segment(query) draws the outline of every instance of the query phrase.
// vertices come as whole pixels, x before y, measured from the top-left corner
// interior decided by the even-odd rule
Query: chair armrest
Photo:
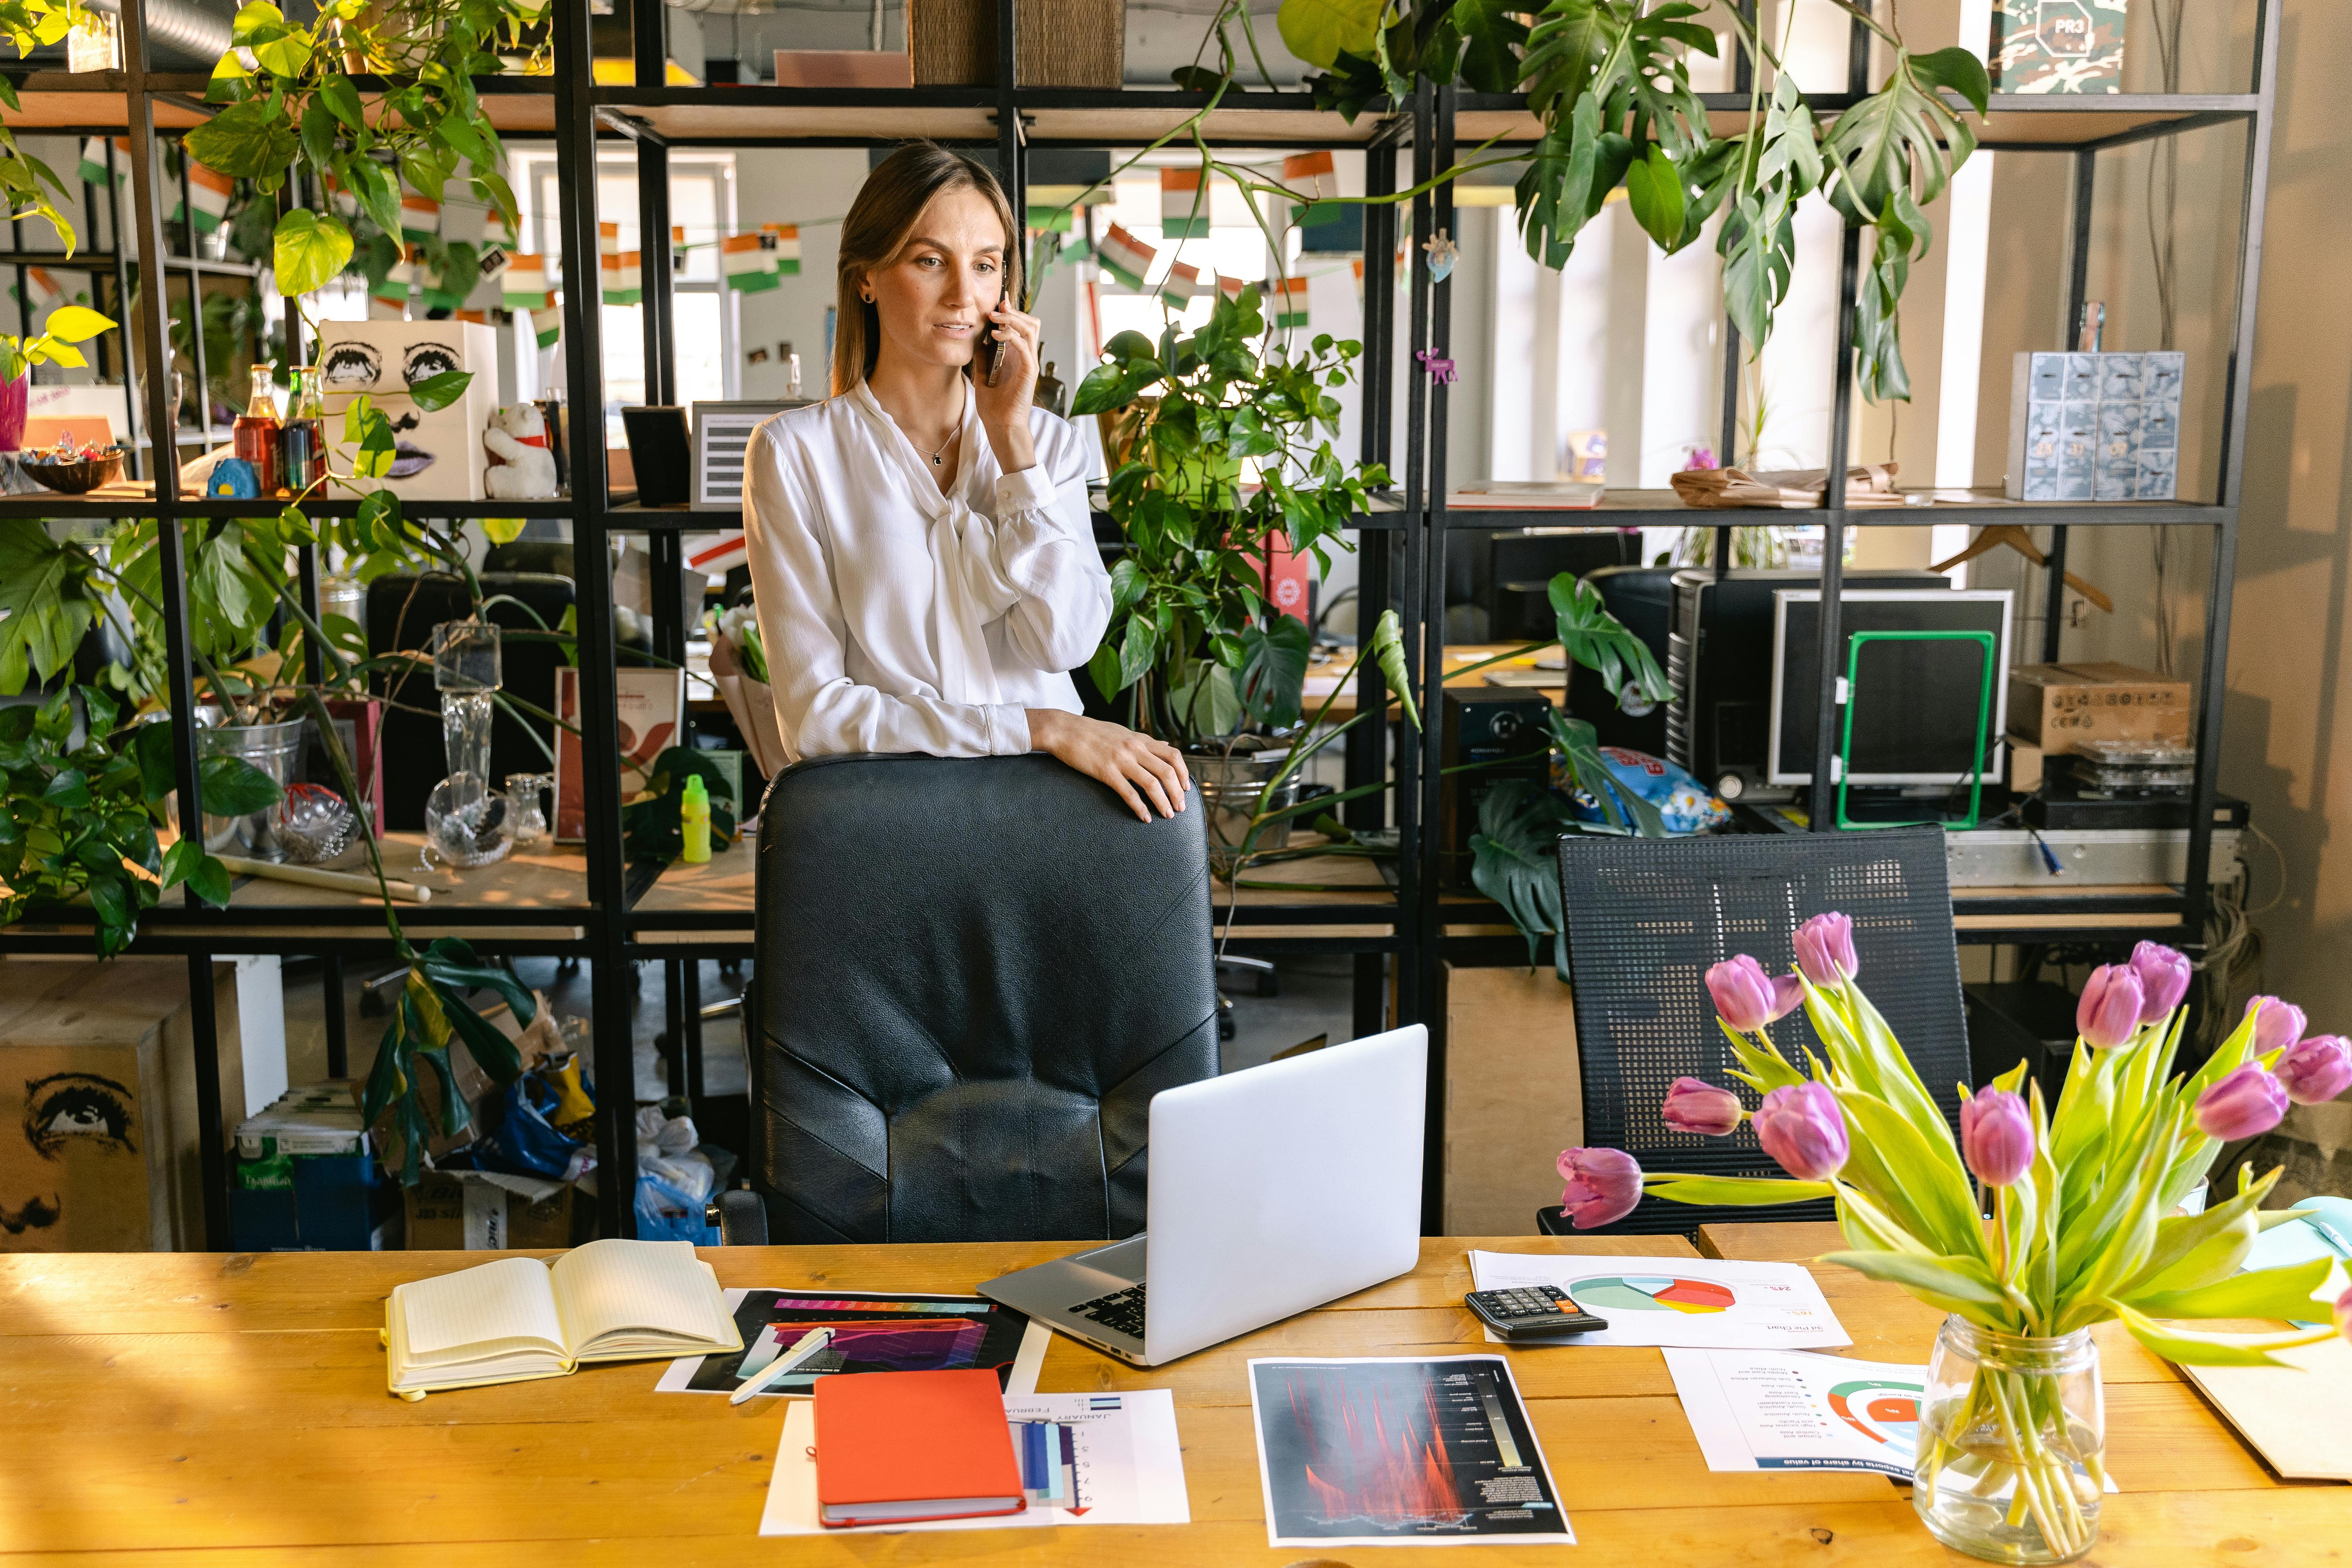
[[[723,1246],[768,1246],[769,1236],[765,1202],[756,1192],[743,1188],[720,1193],[705,1209],[706,1223],[719,1229]]]

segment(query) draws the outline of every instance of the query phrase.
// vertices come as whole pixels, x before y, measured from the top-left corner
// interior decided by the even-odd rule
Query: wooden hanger
[[[2023,524],[1996,523],[1984,526],[1960,552],[1929,568],[1940,574],[2000,546],[2011,548],[2038,566],[2048,567],[2048,556],[2032,540]],[[2113,603],[2104,592],[2069,571],[2063,574],[2064,583],[2105,613],[2113,613]]]

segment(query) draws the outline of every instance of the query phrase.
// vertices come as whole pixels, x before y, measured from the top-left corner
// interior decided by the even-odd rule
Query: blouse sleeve
[[[994,519],[971,513],[963,542],[971,584],[991,619],[1001,618],[1007,650],[1029,668],[1056,674],[1085,665],[1100,643],[1111,613],[1111,587],[1093,536],[1083,447],[1049,416],[1038,420],[1037,462],[1029,468],[996,479]]]
[[[778,717],[793,757],[867,752],[919,752],[946,757],[1024,754],[1031,749],[1026,710],[1019,704],[965,704],[932,698],[895,696],[849,679],[845,666],[845,632],[829,552],[803,486],[772,430],[761,430],[750,457],[743,522],[747,556]]]

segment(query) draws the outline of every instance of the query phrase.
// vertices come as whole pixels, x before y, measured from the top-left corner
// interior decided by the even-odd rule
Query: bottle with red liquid
[[[252,368],[251,392],[247,410],[235,421],[233,431],[234,454],[250,463],[256,478],[257,496],[272,497],[282,489],[279,454],[281,423],[276,408],[272,366],[259,363]]]

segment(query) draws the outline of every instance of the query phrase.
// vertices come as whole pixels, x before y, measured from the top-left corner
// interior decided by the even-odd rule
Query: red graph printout
[[[1487,1542],[1572,1543],[1574,1538],[1504,1357],[1484,1355],[1440,1359],[1254,1360],[1249,1365],[1270,1545],[1466,1543]]]

